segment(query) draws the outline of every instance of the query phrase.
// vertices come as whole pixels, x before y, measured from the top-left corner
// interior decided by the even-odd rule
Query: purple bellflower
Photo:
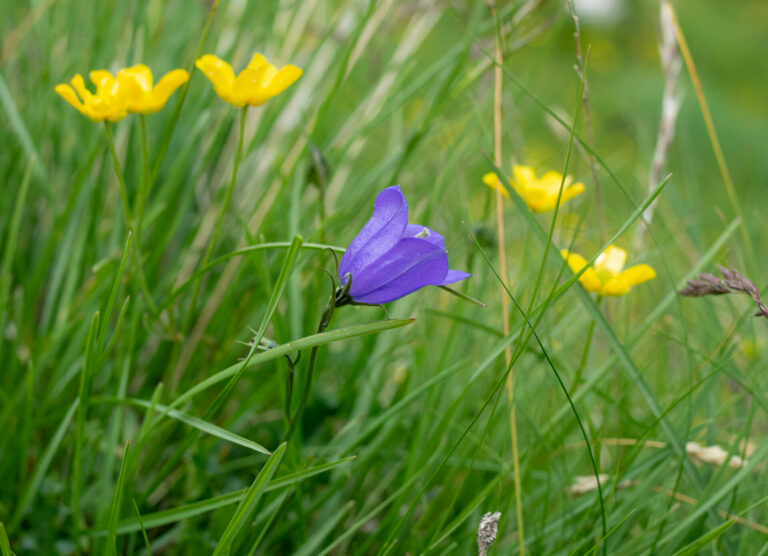
[[[373,215],[350,244],[342,258],[339,269],[343,291],[337,299],[337,306],[350,303],[369,304],[383,304],[402,298],[427,285],[444,286],[462,280],[472,275],[448,268],[448,258],[443,237],[435,231],[420,225],[408,224],[408,209],[406,200],[399,186],[395,185],[381,191],[375,201]]]

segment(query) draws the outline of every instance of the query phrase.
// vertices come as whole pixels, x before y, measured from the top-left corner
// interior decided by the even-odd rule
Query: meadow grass
[[[768,11],[761,1],[727,8],[714,0],[680,0],[675,6],[683,48],[677,93],[681,102],[664,160],[654,168],[662,96],[671,72],[659,64],[659,4],[622,1],[624,13],[616,22],[580,17],[580,58],[574,44],[574,23],[565,2],[486,2],[210,0],[42,0],[4,3],[0,60],[0,171],[5,187],[0,206],[0,554],[476,554],[476,531],[485,512],[501,512],[497,539],[487,554],[768,554],[766,470],[765,324],[746,295],[685,299],[677,292],[700,273],[731,264],[763,288],[767,164],[761,154],[768,137],[763,34]],[[338,307],[326,328],[321,321],[339,256],[370,216],[376,193],[397,182],[408,199],[412,220],[444,233],[452,266],[474,276],[455,285],[460,297],[430,286],[385,307]],[[296,63],[305,73],[290,89],[246,113],[222,101],[197,69],[161,112],[104,125],[86,120],[52,90],[76,73],[148,63],[157,77],[212,52],[241,70],[257,50],[279,66]],[[629,250],[629,264],[649,263],[658,276],[621,297],[600,297],[586,291],[560,255],[560,248],[582,253],[591,263],[611,242]],[[507,179],[514,163],[567,173],[586,185],[584,193],[547,213],[533,213]],[[480,180],[494,170],[512,194],[504,199]]]

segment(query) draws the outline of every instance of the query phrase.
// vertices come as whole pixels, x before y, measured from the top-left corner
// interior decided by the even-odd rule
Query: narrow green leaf
[[[152,556],[152,552],[151,547],[141,515],[137,505],[134,498],[132,502],[137,518],[148,555]]]
[[[104,314],[104,318],[99,331],[98,345],[101,350],[106,351],[104,344],[107,330],[109,326],[114,305],[123,275],[126,268],[132,241],[132,233],[129,231],[126,241],[124,250],[120,265],[114,281]]]
[[[333,530],[338,524],[351,510],[356,503],[352,499],[333,514],[323,524],[318,526],[312,535],[308,538],[306,542],[302,545],[294,552],[294,556],[312,556],[317,553],[323,541]]]
[[[161,310],[169,305],[175,298],[186,290],[194,281],[202,276],[213,268],[226,261],[236,257],[263,250],[291,248],[293,242],[271,242],[252,245],[231,252],[214,259],[204,266],[197,270],[171,292],[166,300],[160,308]],[[341,247],[323,244],[313,243],[302,243],[299,248],[303,249],[323,251],[328,250],[343,254],[346,249]]]
[[[142,521],[145,529],[151,529],[179,522],[188,519],[240,502],[246,496],[242,489],[238,491],[222,495],[161,511],[144,515]],[[332,470],[354,459],[354,457],[348,457],[336,461],[316,466],[271,480],[264,491],[269,492],[288,487],[313,476]],[[141,530],[142,524],[136,518],[129,518],[118,523],[117,534],[124,534],[136,532]],[[107,535],[107,529],[87,530],[85,534],[97,538]]]
[[[31,157],[27,164],[15,202],[6,237],[0,270],[0,359],[2,355],[2,349],[5,336],[4,332],[8,311],[8,302],[11,284],[11,269],[16,250],[23,211],[31,178],[31,174],[35,159]],[[0,86],[3,80],[0,76]]]
[[[271,452],[259,444],[206,421],[157,403],[154,395],[153,400],[149,401],[135,398],[101,397],[91,399],[91,403],[103,403],[118,404],[122,403],[144,408],[150,411],[156,411],[167,416],[186,424],[203,432],[231,443],[239,445],[259,453],[270,455]]]
[[[417,319],[413,318],[404,318],[371,322],[312,335],[283,344],[275,348],[254,355],[248,363],[246,370],[290,353],[347,339],[376,333],[412,324]],[[169,407],[174,408],[192,397],[237,373],[242,363],[238,363],[221,371],[202,381],[179,396]]]
[[[72,467],[71,492],[71,510],[76,526],[81,527],[83,523],[82,513],[80,505],[80,496],[82,465],[82,452],[84,443],[86,414],[89,401],[90,370],[93,362],[94,356],[95,339],[99,329],[100,315],[97,310],[92,317],[86,338],[83,364],[80,375],[78,398],[81,402],[78,407]]]
[[[15,556],[14,552],[11,549],[9,540],[6,531],[2,522],[0,522],[0,555],[5,556]]]
[[[13,531],[19,524],[29,504],[37,493],[43,478],[47,472],[52,460],[62,441],[69,425],[80,402],[78,397],[72,404],[63,418],[53,437],[49,443],[30,481],[25,489],[19,502],[14,515],[9,524],[9,530]]]
[[[742,467],[727,481],[716,491],[701,499],[693,511],[689,514],[671,530],[665,536],[660,542],[659,547],[666,543],[680,538],[684,531],[689,527],[705,513],[710,512],[717,503],[725,497],[733,493],[738,486],[747,476],[751,474],[754,468],[768,456],[768,441],[763,441],[758,448],[748,459],[745,465]]]
[[[130,443],[126,443],[125,449],[117,484],[110,510],[108,530],[108,544],[110,552],[114,554],[118,554],[117,545],[117,527],[126,475],[126,471],[128,467]]]
[[[265,488],[278,468],[288,443],[283,442],[267,461],[246,493],[218,542],[213,554],[217,556],[224,554],[228,554],[236,536],[249,521],[261,496],[265,492]]]
[[[701,549],[706,545],[713,541],[722,535],[736,523],[736,519],[730,519],[681,549],[673,554],[673,556],[687,556],[693,554],[698,554]]]
[[[213,416],[222,405],[245,371],[249,362],[258,348],[286,287],[287,283],[300,249],[303,240],[300,235],[295,235],[284,261],[281,270],[264,315],[247,356],[238,367],[236,371],[205,413],[204,419]]]
[[[26,125],[18,110],[4,79],[0,75],[0,104],[3,108],[10,124],[25,152],[28,158],[40,160],[39,152],[37,148],[34,144]],[[49,180],[44,168],[40,165],[35,165],[36,174],[47,187],[49,187]],[[46,193],[50,193],[50,189],[46,189]]]
[[[257,517],[256,522],[260,521],[261,514],[266,514],[268,517],[252,546],[249,555],[254,555],[259,545],[270,529],[272,524],[276,518],[278,516],[283,504],[288,498],[293,493],[294,489],[286,489],[284,492],[277,496],[275,500],[266,507]]]

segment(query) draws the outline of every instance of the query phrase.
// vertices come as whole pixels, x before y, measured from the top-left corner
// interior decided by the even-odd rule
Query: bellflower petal
[[[394,247],[385,253],[367,268],[363,268],[356,279],[354,273],[350,294],[354,300],[363,303],[379,304],[390,302],[405,296],[427,285],[440,285],[448,272],[448,263],[445,251],[427,240],[416,238],[402,238]]]
[[[351,300],[358,303],[381,304],[399,299],[427,285],[441,286],[463,280],[471,275],[457,270],[449,270],[447,253],[443,236],[427,227],[415,224],[408,225],[408,210],[406,201],[399,186],[391,186],[380,192],[375,201],[373,215],[347,249],[340,264],[341,283],[347,283],[347,274],[352,276],[349,292]]]
[[[449,269],[445,277],[441,283],[436,285],[445,286],[465,279],[472,276],[471,274],[461,271],[453,269]]]
[[[340,266],[340,274],[342,278],[349,272],[356,277],[360,270],[394,247],[401,238],[406,228],[408,219],[408,212],[407,203],[398,185],[385,188],[376,198],[373,215],[363,228],[353,240],[342,258]]]
[[[410,224],[406,226],[405,234],[404,232],[403,237],[418,237],[426,240],[443,250],[446,250],[443,236],[431,229],[421,225],[415,224]]]

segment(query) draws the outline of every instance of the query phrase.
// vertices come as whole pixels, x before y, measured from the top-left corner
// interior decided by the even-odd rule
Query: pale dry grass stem
[[[509,401],[509,417],[512,451],[515,492],[515,503],[518,538],[521,556],[525,554],[524,533],[524,523],[522,511],[522,500],[516,414],[514,398],[514,374],[510,368],[512,359],[511,346],[505,347],[505,369],[509,369],[506,384]],[[491,4],[491,8],[496,24],[496,36],[495,49],[493,121],[494,127],[494,164],[500,169],[502,165],[502,116],[503,50],[501,28],[501,23],[496,6]],[[508,282],[503,213],[503,203],[502,190],[499,186],[496,190],[496,209],[498,248],[501,283],[501,307],[503,331],[505,337],[510,334],[509,315],[509,301],[505,287]]]
[[[661,63],[665,78],[665,83],[662,99],[662,110],[648,182],[648,191],[652,192],[661,182],[669,150],[674,139],[676,119],[682,102],[682,97],[679,91],[679,80],[682,64],[678,50],[675,33],[674,14],[668,3],[662,1],[660,11],[660,39],[659,50]],[[657,201],[656,199],[644,212],[639,224],[635,238],[635,248],[641,248],[645,233],[652,221]]]

